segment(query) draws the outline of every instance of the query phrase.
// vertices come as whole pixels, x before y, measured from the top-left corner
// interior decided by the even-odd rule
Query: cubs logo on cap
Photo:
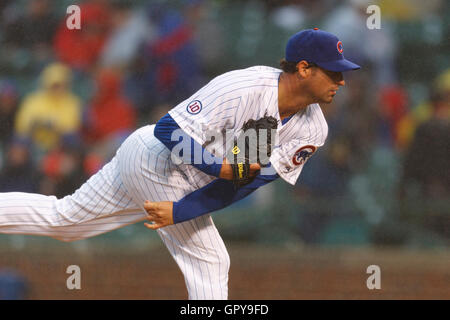
[[[338,41],[337,45],[337,49],[339,53],[343,54],[343,45],[342,41]]]
[[[311,145],[307,145],[298,149],[295,153],[292,159],[293,164],[298,166],[299,165],[303,165],[313,154],[316,150],[317,149],[315,146]]]
[[[285,53],[285,60],[293,62],[298,62],[303,60],[307,62],[314,63],[326,70],[336,72],[342,72],[360,69],[360,66],[344,58],[343,45],[337,36],[325,31],[317,29],[306,29],[308,30],[303,30],[291,36],[287,43]]]

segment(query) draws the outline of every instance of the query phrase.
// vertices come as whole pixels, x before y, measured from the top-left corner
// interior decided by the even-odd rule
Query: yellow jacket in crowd
[[[15,126],[16,132],[19,136],[31,139],[33,143],[43,151],[49,150],[57,146],[62,136],[78,133],[81,123],[81,102],[79,98],[70,92],[69,85],[70,87],[71,74],[70,69],[58,62],[47,67],[42,73],[41,79],[42,83],[42,88],[36,92],[31,94],[25,98],[17,114]]]

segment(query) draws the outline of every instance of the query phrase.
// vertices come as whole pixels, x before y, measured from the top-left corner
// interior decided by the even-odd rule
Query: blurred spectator
[[[419,185],[422,195],[432,197],[446,197],[448,200],[450,196],[450,124],[448,119],[441,119],[433,118],[422,124],[418,129],[411,145],[405,158],[404,177],[404,184],[408,184],[408,180]]]
[[[406,153],[403,164],[403,174],[400,186],[400,200],[401,212],[403,216],[411,219],[420,225],[438,232],[445,237],[450,238],[450,227],[449,223],[450,203],[450,120],[450,96],[439,95],[432,98],[433,113],[431,118],[420,125],[415,133],[413,140]]]
[[[29,287],[28,281],[21,275],[17,271],[5,269],[1,269],[0,272],[0,300],[23,300],[27,298]]]
[[[408,112],[399,122],[397,135],[400,146],[404,149],[410,144],[416,129],[420,124],[428,120],[434,116],[450,119],[450,109],[448,105],[450,102],[450,68],[449,68],[436,78],[432,90],[431,99],[420,104]]]
[[[187,3],[184,8],[184,15],[193,30],[194,43],[197,48],[196,52],[198,53],[202,68],[205,72],[213,75],[222,73],[228,69],[224,60],[229,56],[225,46],[224,31],[221,24],[221,10],[219,4],[210,1],[198,0],[183,0]]]
[[[399,136],[399,127],[403,117],[407,114],[409,101],[407,93],[405,89],[398,85],[392,85],[382,88],[379,92],[379,104],[380,102],[379,110],[380,120],[378,124],[378,133],[379,143],[390,148],[395,148],[400,151],[403,146],[401,139]]]
[[[145,119],[148,120],[149,123],[155,123],[161,119],[164,115],[168,113],[168,111],[174,107],[168,104],[161,104],[159,105],[158,105],[153,108],[151,113],[148,118]]]
[[[41,169],[45,176],[40,180],[40,193],[48,195],[54,195],[58,198],[61,198],[72,193],[82,185],[88,177],[84,170],[84,151],[83,146],[69,142],[59,148],[55,149],[46,155],[42,160],[41,165]]]
[[[192,27],[187,22],[185,17],[177,10],[165,4],[158,3],[149,5],[146,10],[151,23],[154,27],[156,32],[156,39],[146,43],[134,64],[133,69],[126,83],[127,94],[142,113],[149,113],[153,106],[166,103],[174,105],[192,94],[201,83],[201,68],[194,40]]]
[[[142,44],[153,40],[154,36],[154,30],[148,20],[146,13],[139,7],[133,7],[129,2],[114,1],[111,7],[111,33],[103,48],[100,60],[100,65],[104,67],[113,67],[126,69],[136,56],[138,51]]]
[[[5,44],[29,49],[36,54],[36,51],[49,51],[57,25],[57,20],[50,9],[50,0],[31,0],[28,1],[25,13],[8,22],[4,27],[4,40]]]
[[[2,52],[0,56],[2,63],[2,67],[13,72],[18,70],[25,71],[32,73],[53,59],[53,54],[51,45],[57,26],[57,19],[52,12],[51,4],[51,0],[31,0],[26,2],[26,7],[24,8],[16,3],[10,5],[4,14],[3,24],[3,43]]]
[[[6,154],[5,164],[0,172],[0,192],[11,192],[16,191],[34,193],[38,192],[38,177],[36,172],[33,167],[30,155],[29,146],[24,140],[14,139],[8,147]]]
[[[88,107],[84,131],[85,140],[90,144],[103,144],[109,140],[117,141],[117,145],[136,127],[136,117],[134,108],[128,100],[123,95],[121,91],[121,75],[110,69],[102,69],[97,73],[96,80],[96,92]]]
[[[299,216],[298,231],[303,240],[308,243],[316,243],[320,242],[320,237],[323,230],[329,222],[339,214],[342,216],[348,185],[349,173],[346,158],[348,155],[348,145],[343,141],[336,141],[333,143],[328,142],[327,150],[321,150],[310,159],[302,172],[294,191],[295,200],[301,208],[296,207],[296,211],[300,211]]]
[[[297,3],[290,1],[286,1],[286,4],[276,8],[274,8],[271,14],[271,17],[274,24],[290,33],[294,33],[302,29],[305,24],[307,15],[303,6]]]
[[[328,122],[329,128],[329,141],[338,140],[345,141],[346,146],[345,150],[348,168],[353,174],[367,170],[367,163],[374,146],[376,144],[377,124],[379,120],[379,113],[377,109],[376,92],[373,87],[372,79],[368,73],[359,72],[345,75],[345,80],[353,85],[343,88],[339,95],[331,105],[323,105],[322,109]]]
[[[89,152],[85,155],[83,163],[83,167],[85,174],[89,177],[93,175],[99,171],[106,162],[104,156],[97,154],[98,150],[94,150],[90,152]]]
[[[97,0],[96,1],[84,2],[80,4],[81,16],[81,29],[69,30],[66,25],[66,21],[62,20],[54,40],[54,49],[58,59],[68,64],[72,67],[78,70],[88,71],[95,66],[104,46],[109,34],[110,24],[110,11],[108,2]]]
[[[16,87],[12,81],[6,80],[0,80],[0,140],[0,144],[5,143],[12,137],[14,130],[14,122],[17,109],[18,101],[18,93]]]
[[[39,151],[47,151],[57,146],[61,138],[68,135],[76,136],[79,129],[81,120],[80,99],[70,91],[71,79],[71,70],[64,65],[57,62],[46,67],[41,74],[41,87],[38,91],[26,96],[18,111],[15,125],[16,133],[21,137],[30,139],[38,148]]]
[[[368,5],[377,4],[377,1],[365,0],[347,0],[344,4],[332,11],[325,19],[323,26],[324,30],[334,32],[342,41],[344,45],[344,54],[348,58],[363,66],[367,70],[371,64],[375,83],[380,86],[397,82],[397,76],[395,68],[395,64],[397,51],[397,42],[391,26],[388,21],[382,20],[382,28],[371,30],[367,28],[366,21],[369,16],[366,12]]]
[[[388,0],[379,0],[379,5],[384,16],[390,19],[394,19],[398,21],[405,21],[418,20],[422,19],[431,15],[438,14],[442,8],[445,0],[430,0],[426,2],[419,0],[398,0],[394,1]]]
[[[0,0],[0,18],[1,16],[4,12],[5,8],[10,4],[11,0]]]
[[[450,97],[449,92],[445,95],[441,93],[433,96],[432,101],[433,112],[430,119],[421,124],[417,129],[411,144],[406,153],[404,161],[403,186],[405,189],[410,183],[410,182],[420,187],[421,194],[426,197],[445,197],[450,198]]]

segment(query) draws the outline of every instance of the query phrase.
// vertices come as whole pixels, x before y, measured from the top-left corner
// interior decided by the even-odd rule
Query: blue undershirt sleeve
[[[234,184],[230,181],[223,179],[217,179],[203,187],[187,195],[183,198],[173,204],[173,215],[174,223],[177,223],[192,219],[204,214],[219,210],[228,206],[242,199],[260,187],[279,178],[278,174],[268,175],[262,175],[260,174],[250,183],[239,188],[235,188]]]
[[[262,175],[260,174],[250,183],[237,189],[232,182],[224,179],[217,179],[203,187],[187,195],[173,204],[173,215],[174,223],[178,223],[192,219],[202,215],[208,213],[222,209],[242,199],[260,187],[278,178],[278,174],[268,175]],[[194,152],[190,152],[190,163],[195,167],[205,173],[213,176],[218,177],[220,172],[222,160],[215,157],[184,132],[170,115],[168,113],[157,122],[154,130],[154,134],[171,152],[177,144],[186,140],[190,145],[192,150],[202,150],[204,156],[200,164],[196,164],[194,160]],[[178,141],[172,139],[173,132],[179,129],[182,134]],[[212,164],[206,164],[203,160],[207,157],[216,161]],[[183,149],[178,156],[183,157]]]
[[[187,141],[191,151],[189,156],[190,164],[205,173],[212,176],[219,177],[222,164],[222,160],[214,156],[210,153],[180,128],[173,118],[168,113],[157,122],[154,130],[154,134],[171,152],[177,144]],[[196,157],[194,160],[194,150],[202,150],[201,163],[195,163],[199,161]],[[178,141],[176,140],[172,140],[172,133],[178,129],[181,134]],[[205,163],[204,159],[213,159],[214,163],[210,164]],[[181,150],[179,156],[183,158],[183,150]]]

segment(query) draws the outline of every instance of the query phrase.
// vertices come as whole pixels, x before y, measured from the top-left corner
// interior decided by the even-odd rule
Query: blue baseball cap
[[[360,66],[344,58],[342,41],[340,41],[334,34],[314,28],[301,31],[291,36],[286,45],[285,60],[292,62],[298,62],[304,60],[308,62],[314,63],[326,70],[337,72],[341,72],[360,69]]]

